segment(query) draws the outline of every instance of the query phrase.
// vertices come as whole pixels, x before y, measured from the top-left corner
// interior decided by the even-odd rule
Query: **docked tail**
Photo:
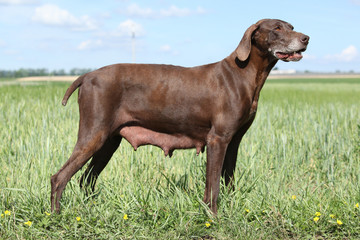
[[[82,83],[85,76],[86,75],[83,75],[81,76],[74,81],[67,90],[64,96],[62,101],[62,105],[64,106],[66,105],[69,98],[72,94]]]

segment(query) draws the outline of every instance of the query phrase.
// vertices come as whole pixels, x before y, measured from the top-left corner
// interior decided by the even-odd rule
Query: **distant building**
[[[296,72],[296,70],[292,69],[284,70],[280,70],[276,69],[278,70],[273,70],[269,73],[272,74],[276,75],[289,74],[295,74]]]

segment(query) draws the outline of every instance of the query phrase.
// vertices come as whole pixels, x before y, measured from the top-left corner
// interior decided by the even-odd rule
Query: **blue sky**
[[[108,0],[96,1],[74,0],[54,0],[50,1],[34,0],[0,0],[0,69],[37,68],[47,68],[51,70],[63,69],[68,70],[75,67],[84,68],[98,68],[109,64],[133,61],[131,35],[135,31],[135,61],[143,63],[162,63],[187,66],[195,66],[218,61],[226,57],[235,49],[248,26],[263,18],[275,18],[287,21],[293,25],[295,29],[310,36],[309,46],[302,61],[295,63],[287,63],[279,62],[276,66],[280,69],[289,69],[334,72],[338,70],[360,72],[360,0],[339,0],[317,1],[312,0],[292,1],[288,0],[272,1],[264,0],[248,1],[172,0],[139,0],[135,1],[125,0]]]

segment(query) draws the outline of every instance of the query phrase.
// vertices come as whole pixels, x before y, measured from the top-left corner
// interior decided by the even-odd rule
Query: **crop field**
[[[217,217],[212,216],[202,201],[205,184],[205,171],[206,153],[196,156],[196,150],[175,151],[172,158],[166,157],[160,149],[152,146],[143,146],[135,152],[125,139],[99,178],[95,193],[88,197],[79,188],[79,178],[85,169],[80,170],[67,185],[61,201],[62,211],[59,215],[50,212],[50,176],[57,172],[69,157],[76,141],[79,117],[76,93],[71,97],[66,107],[61,106],[61,100],[69,83],[52,83],[48,82],[0,84],[0,239],[232,239],[360,239],[360,79],[272,79],[267,81],[261,93],[256,119],[240,145],[235,178],[235,191],[230,191],[222,184],[218,206],[219,212]]]

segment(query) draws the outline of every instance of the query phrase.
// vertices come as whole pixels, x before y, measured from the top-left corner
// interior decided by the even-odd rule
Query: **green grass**
[[[306,84],[313,83],[319,83],[332,84],[330,83],[337,84],[359,84],[359,79],[357,78],[299,78],[297,79],[270,79],[266,81],[269,83],[293,83],[291,84],[297,83],[295,84],[304,83],[308,83]]]
[[[30,85],[0,85],[0,214],[0,239],[229,239],[360,239],[360,208],[355,207],[360,201],[360,81],[309,80],[268,80],[261,94],[257,118],[240,145],[236,172],[235,191],[230,193],[223,185],[220,196],[218,217],[213,219],[202,202],[204,188],[205,154],[196,155],[195,150],[175,151],[173,158],[165,158],[159,149],[151,146],[141,147],[135,152],[125,140],[99,178],[96,192],[92,198],[87,198],[78,187],[78,180],[84,169],[75,175],[63,193],[61,214],[45,214],[50,211],[50,178],[64,163],[71,153],[76,140],[78,123],[78,109],[75,95],[71,99],[66,107],[61,107],[61,99],[69,84],[45,83]],[[322,214],[315,223],[316,211]],[[28,220],[32,222],[31,226],[25,225]],[[344,223],[339,226],[337,219]]]

